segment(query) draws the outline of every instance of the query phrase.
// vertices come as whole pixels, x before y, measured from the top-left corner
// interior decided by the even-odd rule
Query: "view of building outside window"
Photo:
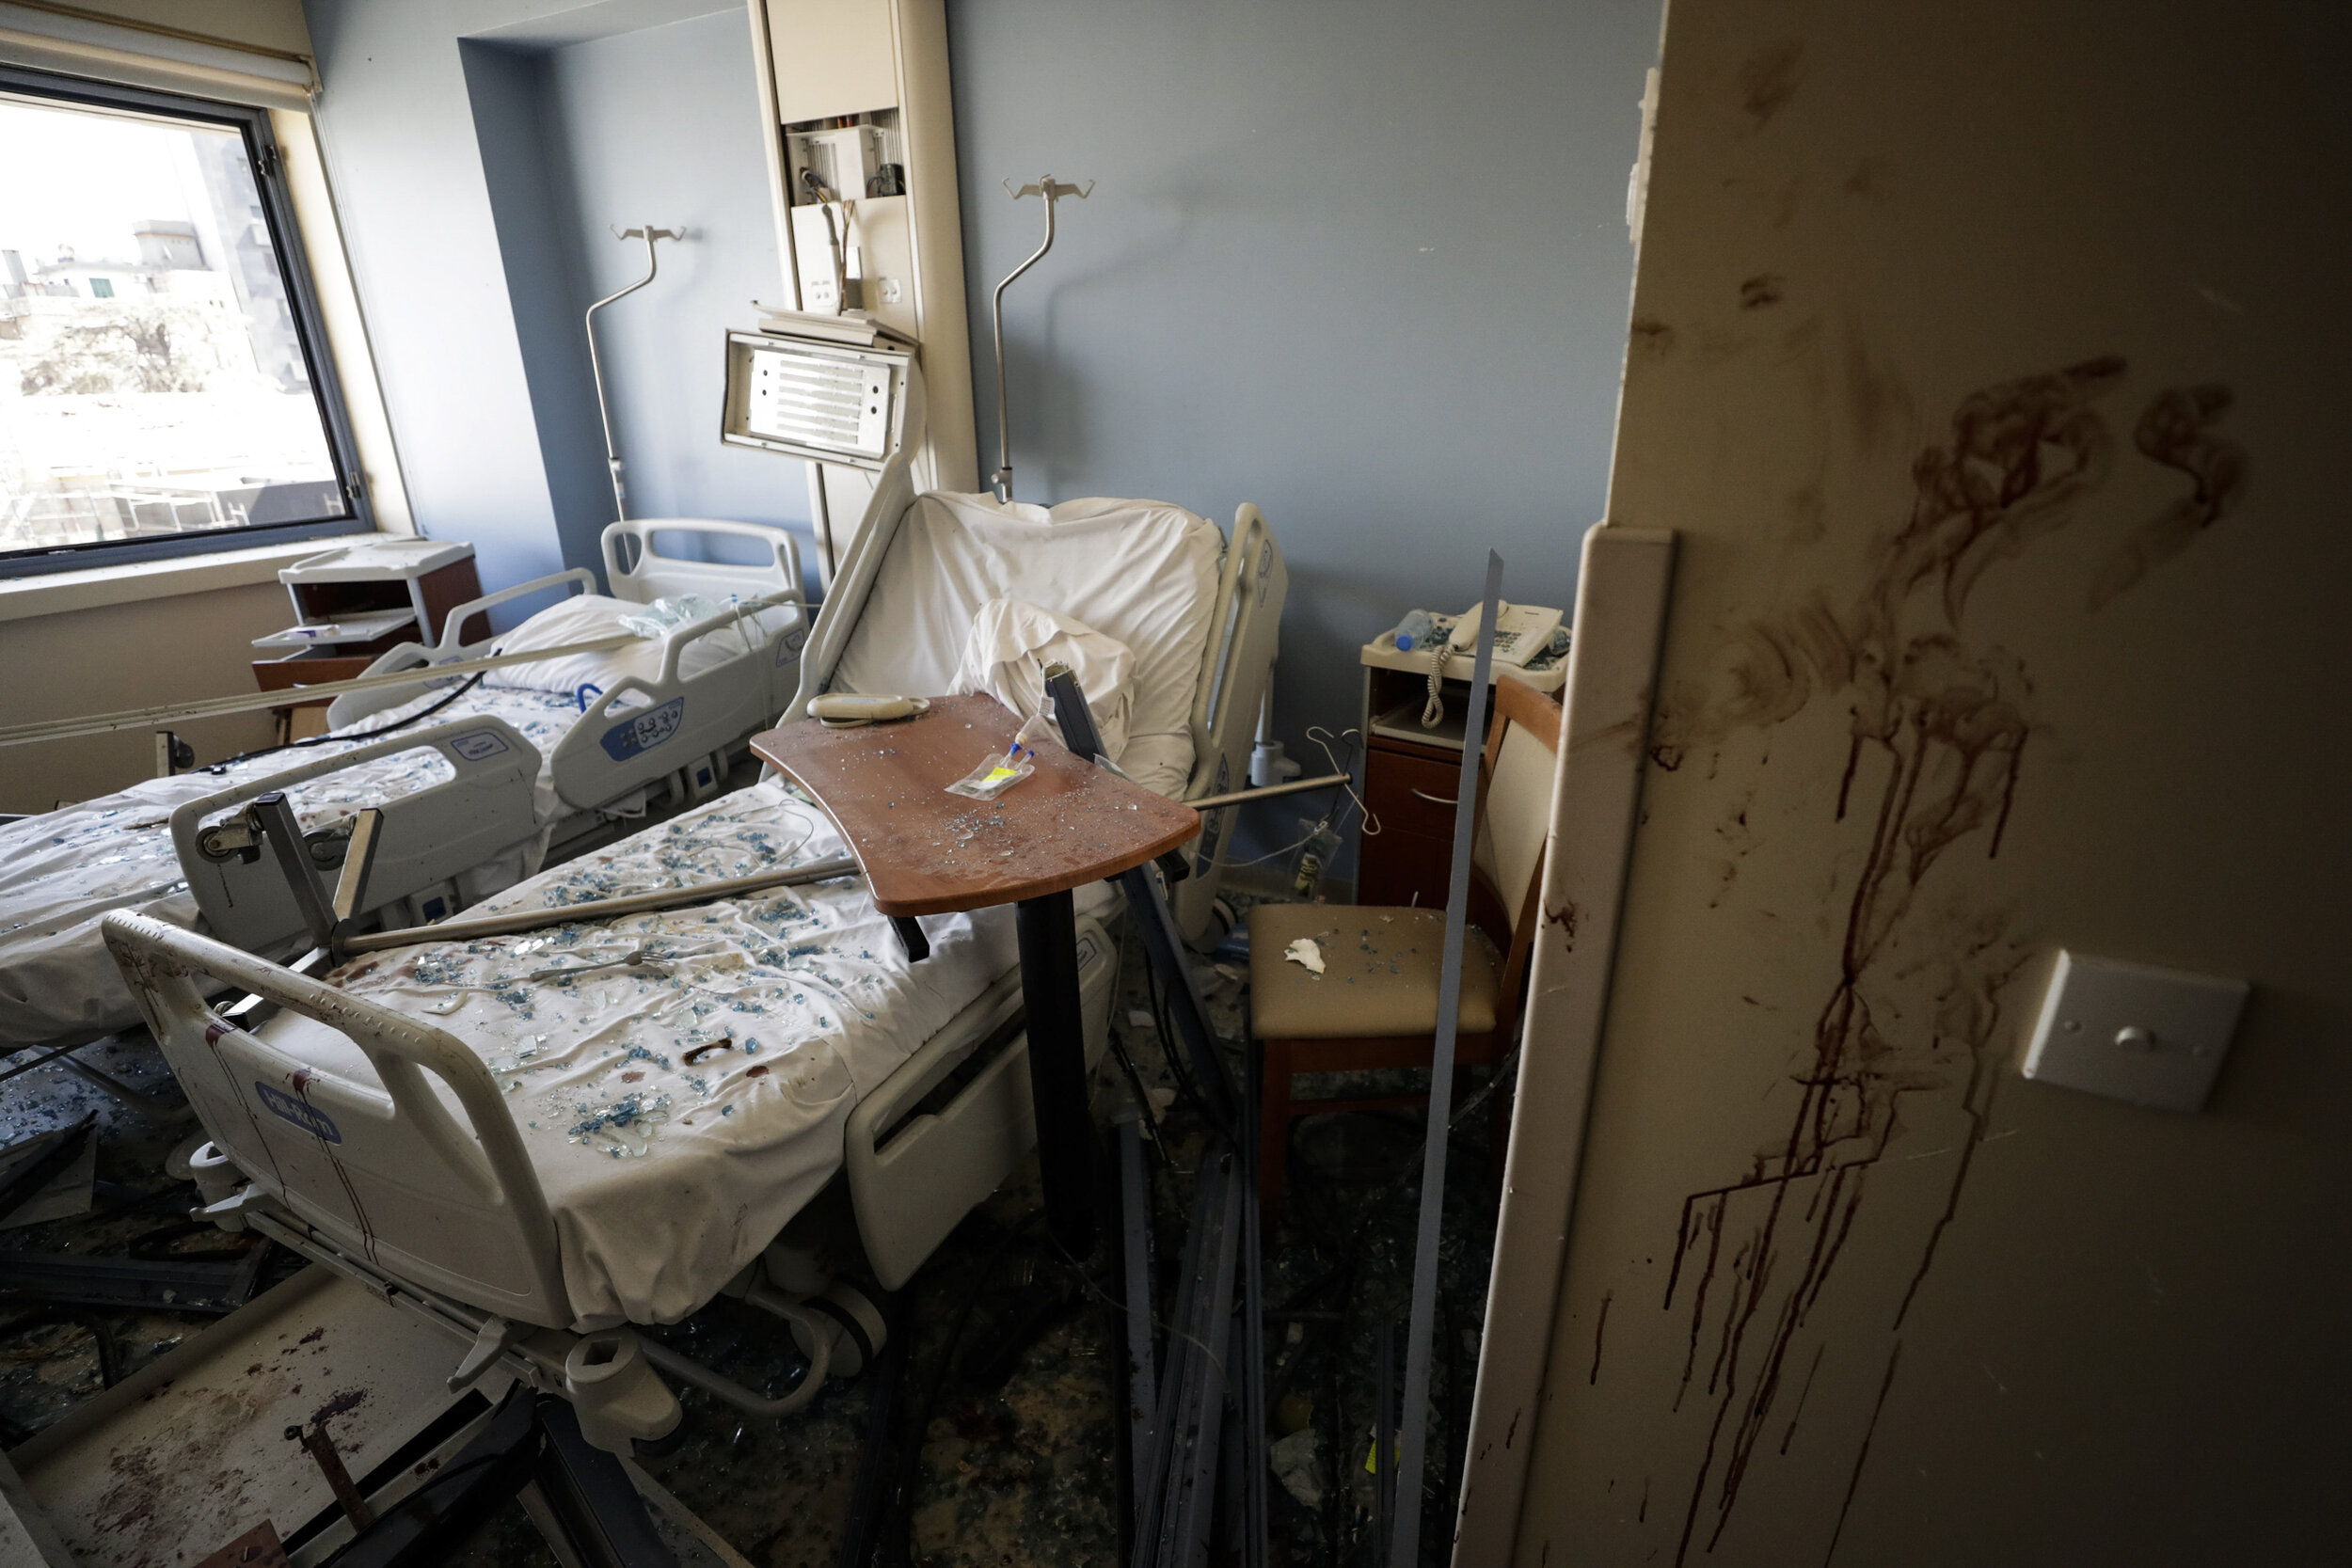
[[[211,531],[328,520],[350,516],[243,135],[230,128],[15,97],[0,97],[0,138],[8,173],[0,179],[0,556]]]

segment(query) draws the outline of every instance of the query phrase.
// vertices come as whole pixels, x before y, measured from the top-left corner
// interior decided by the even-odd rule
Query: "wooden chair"
[[[1424,1094],[1297,1100],[1291,1093],[1295,1074],[1427,1067],[1433,1060],[1445,914],[1441,909],[1263,903],[1249,914],[1252,1031],[1262,1049],[1260,1202],[1270,1212],[1283,1193],[1289,1124],[1303,1115],[1422,1104]],[[1496,717],[1483,752],[1455,1056],[1461,1066],[1498,1063],[1516,1036],[1533,937],[1540,922],[1540,882],[1562,713],[1555,702],[1504,677],[1492,689]],[[1327,967],[1320,976],[1283,955],[1301,937],[1319,943]]]

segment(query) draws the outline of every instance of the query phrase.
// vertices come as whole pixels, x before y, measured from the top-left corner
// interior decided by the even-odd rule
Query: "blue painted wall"
[[[1509,598],[1569,606],[1580,534],[1602,512],[1630,287],[1624,203],[1644,71],[1656,54],[1659,0],[1474,0],[1439,8],[1398,0],[947,0],[983,468],[995,450],[989,291],[1038,242],[1042,213],[999,187],[1048,172],[1100,182],[1091,200],[1067,204],[1057,251],[1010,292],[1008,329],[1015,454],[1025,499],[1150,495],[1227,520],[1244,499],[1265,508],[1294,573],[1277,693],[1277,730],[1307,762],[1306,726],[1356,721],[1359,646],[1416,604],[1454,610],[1476,596],[1485,547],[1503,552]],[[608,237],[607,223],[687,223],[696,238],[663,252],[664,277],[605,314],[618,427],[639,512],[805,524],[800,466],[716,442],[720,332],[780,292],[743,13],[705,0],[307,0],[326,92],[321,123],[414,503],[428,533],[477,540],[488,582],[595,561],[594,537],[611,514],[578,320],[587,300],[637,276],[640,254]]]
[[[1042,236],[1040,203],[1009,200],[999,182],[1053,174],[1100,182],[1089,200],[1064,202],[1056,250],[1006,295],[1014,462],[1024,499],[1148,495],[1228,521],[1241,501],[1259,502],[1283,545],[1293,577],[1277,695],[1277,724],[1298,755],[1308,723],[1353,724],[1359,705],[1358,647],[1417,605],[1454,610],[1477,598],[1487,546],[1506,557],[1506,598],[1571,606],[1581,532],[1602,515],[1629,297],[1632,256],[1623,217],[1645,72],[1657,54],[1659,0],[1478,0],[1443,6],[1400,0],[948,0],[958,142],[983,470],[993,467],[996,436],[989,293]]]
[[[411,505],[421,531],[434,537],[474,541],[485,586],[501,585],[564,565],[457,42],[461,34],[512,19],[526,7],[483,0],[308,0],[305,10],[324,88],[316,119]]]
[[[460,40],[459,50],[512,321],[530,399],[535,443],[564,565],[596,565],[600,530],[615,516],[602,467],[601,436],[581,315],[590,293],[559,119],[551,112],[551,54],[476,40]]]
[[[806,528],[805,471],[798,463],[719,444],[723,330],[753,321],[749,301],[780,290],[745,13],[725,0],[306,0],[323,84],[319,124],[413,507],[425,533],[476,543],[486,587],[597,560],[596,536],[613,515],[580,321],[587,303],[642,275],[643,249],[612,240],[606,224],[687,226],[688,243],[664,245],[657,284],[600,314],[599,329],[635,515],[703,515]]]
[[[574,229],[569,244],[585,263],[585,305],[643,277],[643,245],[615,242],[610,229],[647,223],[689,230],[685,244],[661,243],[656,283],[599,313],[597,330],[629,483],[631,514],[807,523],[805,467],[797,461],[720,443],[724,331],[756,325],[750,301],[784,298],[746,19],[740,9],[564,48],[548,56],[555,142],[564,151]]]

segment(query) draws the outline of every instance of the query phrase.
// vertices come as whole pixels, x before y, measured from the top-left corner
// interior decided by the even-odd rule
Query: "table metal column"
[[[1017,932],[1027,1022],[1029,1076],[1048,1225],[1057,1241],[1074,1259],[1089,1257],[1093,1245],[1093,1138],[1089,1108],[1083,1018],[1073,893],[1065,891],[1017,903]]]

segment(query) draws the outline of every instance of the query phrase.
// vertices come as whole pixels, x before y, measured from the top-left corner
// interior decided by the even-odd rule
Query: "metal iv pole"
[[[682,241],[685,230],[656,229],[650,226],[612,230],[618,240],[644,239],[649,266],[644,277],[588,306],[584,319],[595,385],[617,518],[627,520],[623,461],[618,456],[594,327],[596,312],[653,282],[659,269],[654,242],[663,239]]]
[[[1012,467],[1009,455],[1009,426],[1006,394],[1002,298],[1007,288],[1051,250],[1056,237],[1056,201],[1062,197],[1089,198],[1095,182],[1089,180],[1083,188],[1068,182],[1057,182],[1049,173],[1036,182],[1014,189],[1008,181],[1002,182],[1014,198],[1040,195],[1045,202],[1047,218],[1045,237],[1040,247],[995,287],[993,304],[999,434],[999,466],[992,480],[1000,504],[1012,500]]]

